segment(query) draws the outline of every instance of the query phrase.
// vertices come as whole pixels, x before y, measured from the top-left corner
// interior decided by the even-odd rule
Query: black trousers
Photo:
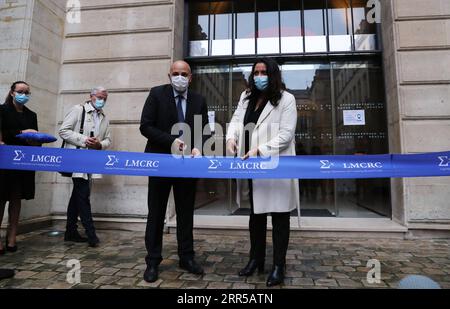
[[[90,186],[89,181],[82,178],[72,178],[73,184],[73,189],[71,197],[69,203],[67,213],[67,219],[66,232],[71,233],[76,232],[78,227],[77,228],[78,217],[80,217],[81,222],[86,232],[86,236],[90,239],[95,239],[97,238],[92,216],[90,198]]]
[[[250,253],[250,259],[254,259],[260,263],[264,263],[266,252],[267,217],[268,214],[254,214],[253,195],[253,184],[252,180],[249,180],[251,211],[249,223],[250,237],[251,244]],[[272,229],[273,247],[273,265],[284,266],[286,263],[286,255],[289,243],[290,229],[290,212],[284,213],[271,213],[273,231]]]
[[[177,217],[177,230],[178,252],[180,259],[189,259],[194,258],[193,231],[193,218],[197,179],[189,179],[161,178],[149,177],[148,206],[149,210],[145,237],[145,241],[147,252],[146,261],[147,265],[159,265],[162,259],[163,229],[169,195],[172,187],[174,191],[175,207]]]

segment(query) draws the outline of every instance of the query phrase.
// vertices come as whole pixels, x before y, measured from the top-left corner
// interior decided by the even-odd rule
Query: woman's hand
[[[242,156],[242,160],[246,160],[250,158],[251,157],[257,157],[259,155],[259,151],[258,148],[257,148],[250,150],[243,158]]]
[[[237,151],[237,145],[235,140],[234,139],[230,139],[227,141],[226,148],[227,154],[234,156],[236,155]]]
[[[86,140],[86,144],[87,148],[91,149],[100,150],[102,149],[102,146],[100,142],[97,138],[89,138]]]
[[[27,130],[23,130],[22,129],[21,134],[28,133],[37,133],[39,132],[33,129],[25,129]]]

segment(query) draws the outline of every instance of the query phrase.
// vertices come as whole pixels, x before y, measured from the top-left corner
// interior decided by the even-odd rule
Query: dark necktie
[[[182,104],[183,97],[182,95],[178,95],[177,97],[178,99],[177,104],[178,118],[179,122],[185,122],[185,119],[183,111]]]

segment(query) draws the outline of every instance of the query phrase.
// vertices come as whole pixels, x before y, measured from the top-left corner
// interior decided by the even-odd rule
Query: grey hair
[[[96,86],[98,87],[93,88],[91,92],[91,95],[95,95],[99,92],[107,92],[107,89],[101,86]]]

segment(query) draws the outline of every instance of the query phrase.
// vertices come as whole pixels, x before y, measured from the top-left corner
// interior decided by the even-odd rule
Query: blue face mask
[[[29,102],[30,97],[28,95],[24,94],[22,94],[16,93],[14,99],[17,104],[24,105]]]
[[[96,108],[100,110],[101,109],[103,109],[104,105],[105,107],[106,101],[103,99],[101,99],[101,100],[97,98],[96,97],[95,106]]]
[[[267,89],[269,80],[268,81],[268,76],[255,76],[254,79],[255,85],[258,90],[263,91],[266,89]]]

